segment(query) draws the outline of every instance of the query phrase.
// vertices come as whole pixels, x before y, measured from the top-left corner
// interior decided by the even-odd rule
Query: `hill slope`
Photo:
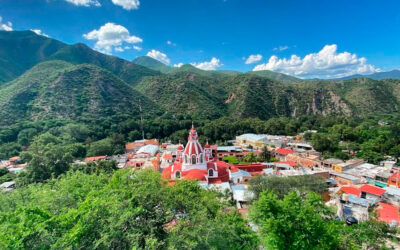
[[[124,114],[134,116],[138,114],[138,101],[141,99],[142,104],[148,112],[158,109],[156,105],[134,90],[126,83],[109,72],[96,66],[87,64],[75,65],[60,61],[48,61],[37,65],[15,80],[8,83],[0,89],[0,109],[1,125],[11,124],[19,120],[60,119],[82,120],[93,119],[98,119],[118,114]]]
[[[0,83],[9,81],[17,77],[38,63],[48,60],[62,60],[74,64],[79,64],[86,63],[95,65],[101,67],[110,71],[128,83],[133,84],[140,80],[142,77],[149,76],[159,75],[159,72],[116,57],[103,54],[93,50],[83,44],[68,45],[53,39],[38,35],[31,31],[14,31],[8,32],[4,31],[0,31]]]
[[[33,32],[29,31],[16,31],[10,32],[4,31],[0,31],[0,83],[10,81],[38,63],[44,60],[66,45],[61,42],[41,36],[37,35]]]
[[[393,71],[382,72],[378,72],[368,75],[362,75],[356,74],[358,75],[353,75],[337,79],[334,80],[346,80],[356,78],[368,78],[377,80],[384,79],[400,79],[400,70],[391,70]]]
[[[246,74],[256,75],[262,77],[264,77],[279,81],[285,83],[289,83],[300,82],[304,80],[292,76],[281,73],[271,71],[267,70],[263,70],[261,71],[251,71]]]

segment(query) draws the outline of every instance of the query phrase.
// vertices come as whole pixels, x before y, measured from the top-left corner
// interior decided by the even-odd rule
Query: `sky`
[[[357,74],[368,74],[400,68],[400,0],[330,0],[281,0],[277,1],[259,0],[0,0],[0,30],[31,30],[69,44],[84,43],[98,51],[120,57],[130,61],[139,56],[148,55],[168,65],[177,67],[189,63],[204,70],[235,70],[244,72],[255,70],[271,70],[288,74],[302,78],[334,78]]]

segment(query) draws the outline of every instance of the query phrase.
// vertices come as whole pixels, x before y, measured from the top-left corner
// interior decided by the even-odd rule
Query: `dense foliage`
[[[377,249],[381,249],[395,231],[384,223],[371,220],[351,226],[347,226],[341,221],[334,220],[334,214],[324,203],[320,196],[314,193],[310,193],[302,197],[292,190],[280,200],[273,192],[265,191],[260,194],[259,199],[254,202],[251,211],[251,217],[255,224],[259,226],[259,235],[263,244],[269,249]]]
[[[159,174],[151,171],[129,171],[121,170],[108,174],[102,171],[92,174],[85,174],[77,169],[45,184],[33,184],[8,194],[0,193],[0,248],[5,249],[9,247],[28,249],[49,248],[132,249],[132,247],[140,249],[216,249],[254,249],[258,244],[256,236],[236,211],[231,209],[229,205],[220,194],[204,190],[194,182],[183,182],[173,186],[166,185],[161,179]]]

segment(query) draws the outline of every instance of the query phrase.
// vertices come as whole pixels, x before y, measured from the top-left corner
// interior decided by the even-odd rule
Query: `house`
[[[399,212],[397,207],[391,204],[386,203],[382,202],[379,202],[379,205],[377,209],[376,210],[378,214],[378,219],[381,221],[385,222],[390,225],[393,226],[398,226],[399,224]]]
[[[243,134],[239,136],[237,136],[235,141],[235,145],[245,148],[246,147],[251,146],[256,149],[261,148],[265,145],[266,145],[267,139],[268,138],[264,135],[261,135],[249,133],[245,134]]]
[[[275,150],[275,157],[281,160],[285,161],[287,156],[290,154],[297,152],[297,151],[287,148],[279,148]]]
[[[341,194],[342,194],[342,193],[355,195],[356,197],[360,197],[361,191],[357,187],[351,186],[343,186],[339,189],[338,193]]]
[[[303,142],[291,142],[287,143],[287,147],[288,146],[291,148],[298,150],[313,150],[313,148],[310,144]]]
[[[383,187],[387,185],[387,178],[390,172],[389,170],[388,170],[384,167],[368,163],[363,163],[359,165],[348,169],[343,171],[343,173],[365,178],[368,183],[372,183],[375,185]]]
[[[102,160],[106,160],[107,158],[107,156],[103,155],[102,156],[98,156],[88,157],[84,159],[84,162],[88,163],[91,162],[96,162]]]
[[[125,149],[127,153],[131,153],[136,151],[140,148],[147,145],[154,145],[158,147],[159,143],[157,139],[145,139],[143,140],[137,140],[131,143],[129,143],[125,145]]]
[[[250,202],[254,197],[254,193],[250,192],[252,191],[247,190],[247,186],[241,185],[236,185],[231,187],[233,195],[233,198],[236,202],[238,210],[239,209],[248,208]]]
[[[238,184],[247,182],[252,176],[249,172],[245,171],[246,170],[237,169],[236,171],[232,171],[231,169],[230,175],[230,179],[233,184]]]
[[[378,187],[367,184],[364,185],[360,187],[360,193],[361,191],[360,197],[368,200],[372,200],[376,202],[377,201],[381,199],[383,194],[387,191],[386,190]]]
[[[344,161],[340,159],[333,158],[330,158],[326,159],[322,161],[322,165],[323,167],[332,169],[334,165],[336,165],[344,163]]]
[[[384,187],[385,191],[386,191],[383,196],[384,198],[383,200],[387,201],[392,204],[394,204],[398,206],[400,205],[400,189],[395,187]]]
[[[15,156],[10,158],[9,159],[9,164],[12,165],[18,165],[16,164],[20,163],[21,159],[19,156]]]
[[[312,168],[319,167],[321,166],[321,162],[319,159],[319,154],[315,154],[308,152],[296,152],[298,153],[293,153],[289,154],[286,156],[286,160],[295,162],[296,164],[296,166],[301,167]]]
[[[355,159],[351,159],[343,163],[338,164],[334,164],[332,168],[333,168],[334,171],[341,173],[344,171],[357,166],[365,162],[363,161],[365,160],[361,159],[353,158]]]
[[[346,174],[339,173],[332,171],[330,171],[330,176],[336,180],[339,185],[355,185],[360,184],[361,179],[358,177]]]
[[[240,158],[244,156],[244,154],[243,149],[238,146],[218,146],[216,151],[216,156],[217,160],[222,161],[222,159],[226,156],[233,156],[237,158]]]
[[[388,186],[394,186],[400,188],[400,172],[398,169],[397,171],[391,174],[388,180]]]

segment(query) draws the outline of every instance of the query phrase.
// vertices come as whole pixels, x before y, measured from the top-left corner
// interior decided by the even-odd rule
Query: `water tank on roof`
[[[357,224],[358,224],[358,220],[355,218],[351,216],[352,217],[348,217],[346,220],[346,224],[350,226],[350,225]]]

